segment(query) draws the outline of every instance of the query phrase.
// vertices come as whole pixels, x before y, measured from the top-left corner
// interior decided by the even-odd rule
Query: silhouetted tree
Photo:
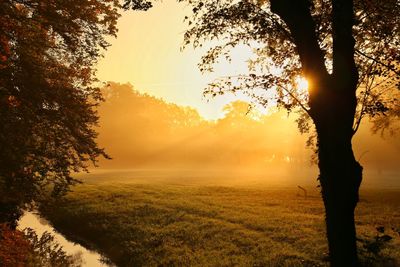
[[[106,156],[103,150],[97,146],[95,139],[97,135],[93,128],[96,124],[98,118],[94,109],[102,98],[99,89],[92,85],[95,81],[93,66],[108,44],[104,36],[109,35],[115,36],[119,5],[117,0],[72,1],[52,0],[6,0],[0,2],[0,221],[7,222],[14,226],[21,213],[21,208],[34,201],[37,205],[51,196],[58,196],[66,192],[69,186],[77,182],[71,176],[72,171],[86,170],[88,161],[95,162],[97,157],[101,155]]]
[[[301,117],[299,125],[302,131],[308,130],[314,124],[317,135],[319,176],[326,213],[327,233],[331,261],[333,266],[357,266],[356,236],[354,220],[354,211],[358,201],[358,193],[362,178],[362,168],[355,158],[351,141],[363,117],[369,115],[374,116],[387,112],[390,108],[398,106],[398,100],[393,96],[399,76],[400,51],[399,46],[400,9],[399,2],[395,0],[382,1],[372,0],[241,0],[235,1],[221,0],[177,0],[193,6],[191,18],[187,17],[189,27],[185,35],[185,44],[193,44],[196,48],[206,41],[215,40],[218,44],[209,50],[203,58],[199,68],[204,71],[212,71],[212,66],[221,56],[229,59],[229,49],[243,43],[256,48],[257,58],[252,60],[249,65],[252,74],[218,80],[207,88],[205,92],[214,95],[241,90],[263,105],[272,100],[279,106],[291,110],[299,106],[305,115]],[[308,92],[296,89],[296,80],[301,76],[306,77],[309,82]],[[135,2],[137,8],[142,1],[126,1],[126,7]],[[307,118],[312,121],[311,126]]]

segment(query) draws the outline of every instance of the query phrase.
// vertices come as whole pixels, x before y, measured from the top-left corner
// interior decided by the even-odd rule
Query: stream
[[[59,233],[51,226],[47,220],[41,217],[37,213],[31,212],[25,212],[18,222],[18,229],[22,230],[25,228],[30,228],[34,230],[39,237],[45,232],[47,232],[53,235],[56,242],[62,246],[64,251],[69,255],[79,255],[83,261],[81,266],[88,267],[109,267],[111,266],[100,261],[102,257],[99,253],[89,250],[82,246],[73,242],[67,240],[64,236]]]

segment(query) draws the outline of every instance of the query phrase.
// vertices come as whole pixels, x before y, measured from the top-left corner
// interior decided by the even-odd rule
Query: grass
[[[190,183],[146,182],[140,179],[136,181],[89,183],[78,186],[62,201],[43,210],[44,215],[52,222],[57,229],[68,237],[104,254],[113,262],[119,266],[327,266],[327,247],[325,235],[324,210],[318,191],[309,187],[309,196],[306,200],[295,187],[270,187],[265,185],[249,186],[242,185],[228,186]],[[361,260],[368,266],[397,266],[400,262],[400,239],[397,232],[400,227],[400,200],[399,191],[369,189],[362,192],[356,218]],[[387,242],[378,242],[376,226],[384,226],[386,234],[394,238]]]

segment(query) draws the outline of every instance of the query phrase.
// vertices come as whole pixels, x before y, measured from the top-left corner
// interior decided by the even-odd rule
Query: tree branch
[[[358,131],[359,127],[364,116],[366,102],[371,90],[372,90],[372,85],[374,81],[374,76],[372,76],[371,82],[366,84],[366,89],[363,98],[362,102],[361,107],[360,113],[353,128],[353,135]]]
[[[378,60],[377,59],[370,56],[357,49],[355,49],[355,51],[356,53],[365,57],[385,67],[389,70],[393,72],[397,75],[400,76],[400,72],[396,71],[394,68],[389,65],[382,62]]]
[[[302,68],[306,77],[312,80],[320,77],[324,77],[328,75],[325,65],[324,57],[324,53],[321,49],[318,43],[318,39],[316,33],[316,26],[311,14],[309,1],[305,0],[299,0],[295,1],[287,0],[271,0],[271,11],[278,15],[286,24],[290,31],[299,54],[302,65]]]
[[[321,104],[320,97],[327,89],[325,85],[330,76],[325,65],[325,54],[319,45],[318,40],[315,22],[311,14],[310,5],[310,1],[306,0],[298,0],[294,1],[290,0],[271,0],[271,11],[276,14],[285,22],[289,29],[293,38],[293,41],[296,46],[302,67],[303,76],[310,81],[309,92],[309,103],[310,109],[307,113],[311,115],[315,119],[317,115],[313,113],[313,110],[317,110]]]
[[[333,43],[333,75],[338,82],[337,86],[339,90],[347,90],[351,87],[355,92],[358,79],[358,71],[354,57],[354,51],[355,41],[352,30],[354,22],[353,5],[353,0],[333,0],[332,3],[333,12],[332,19]]]
[[[304,104],[294,95],[290,92],[290,90],[284,87],[280,87],[284,90],[293,98],[306,113],[311,117],[310,110],[306,108]]]

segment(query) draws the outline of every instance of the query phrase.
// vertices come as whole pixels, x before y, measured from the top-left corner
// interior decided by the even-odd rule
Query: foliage
[[[153,5],[151,1],[141,0],[125,0],[124,3],[123,7],[124,9],[128,9],[130,8],[134,10],[140,10],[145,11],[152,7]]]
[[[202,71],[212,71],[212,65],[217,62],[223,57],[229,58],[229,49],[242,44],[248,45],[254,48],[255,57],[249,60],[249,68],[250,74],[237,77],[222,78],[213,83],[205,90],[206,94],[214,95],[241,90],[255,99],[259,104],[266,105],[271,101],[281,107],[290,110],[301,106],[303,113],[308,111],[309,92],[297,88],[296,81],[300,76],[304,75],[297,50],[294,44],[294,39],[287,25],[271,10],[269,1],[251,0],[234,1],[192,0],[180,0],[192,6],[193,15],[185,18],[188,22],[188,29],[184,37],[186,45],[192,43],[195,48],[206,42],[216,40],[219,44],[210,49],[203,57],[199,66]],[[393,0],[382,2],[373,0],[367,1],[355,1],[355,24],[353,28],[353,32],[356,43],[356,51],[355,58],[359,75],[358,93],[359,103],[354,129],[357,130],[363,116],[372,116],[385,114],[390,109],[395,109],[399,107],[398,93],[396,89],[400,88],[400,52],[399,48],[400,18],[400,10],[398,1]],[[316,26],[316,34],[328,71],[332,73],[333,59],[333,41],[330,11],[332,10],[331,1],[324,0],[310,1],[311,14]],[[312,85],[314,77],[307,77]]]
[[[24,230],[25,238],[30,242],[32,249],[32,253],[30,261],[29,266],[46,267],[76,267],[81,266],[81,259],[79,256],[67,255],[61,246],[54,240],[54,236],[47,232],[45,232],[39,237],[33,229],[28,228]]]
[[[70,175],[71,171],[85,170],[89,161],[95,162],[97,157],[106,155],[103,149],[99,148],[95,142],[96,133],[93,128],[98,120],[95,108],[102,99],[98,88],[93,85],[95,81],[93,67],[103,50],[109,45],[104,36],[115,36],[117,31],[116,27],[118,1],[112,0],[79,1],[75,2],[56,0],[7,0],[0,3],[0,185],[2,221],[8,212],[14,214],[12,221],[19,217],[18,207],[32,201],[39,203],[51,193],[52,196],[63,195],[68,187],[76,182]]]
[[[153,266],[157,265],[190,266],[328,266],[326,259],[327,247],[324,235],[324,209],[315,187],[306,187],[309,194],[307,199],[297,195],[296,187],[273,187],[266,181],[261,179],[253,184],[240,179],[241,184],[226,186],[234,181],[232,176],[221,177],[213,176],[198,178],[182,178],[178,176],[158,180],[156,175],[151,175],[152,179],[137,176],[118,180],[118,173],[109,173],[104,182],[98,184],[89,182],[84,185],[77,186],[75,191],[68,194],[65,200],[44,212],[45,216],[66,236],[77,237],[101,251],[114,262],[120,266]],[[365,189],[361,194],[361,202],[357,214],[357,226],[360,240],[359,244],[361,259],[368,266],[396,266],[400,259],[398,248],[400,237],[398,233],[390,232],[394,239],[386,243],[377,255],[371,255],[368,249],[364,248],[364,244],[375,240],[376,226],[381,225],[388,229],[399,226],[399,199],[398,190]],[[98,177],[91,181],[99,181]]]
[[[0,266],[17,266],[44,267],[69,267],[80,266],[81,262],[79,257],[66,255],[61,246],[54,241],[54,237],[50,234],[46,232],[39,238],[35,232],[31,229],[25,229],[24,231],[14,230],[5,224],[0,224]]]
[[[398,105],[388,110],[386,116],[377,116],[373,118],[372,119],[374,123],[372,130],[376,133],[377,132],[381,133],[383,136],[385,132],[389,132],[389,135],[394,136],[398,133],[400,132],[400,105]],[[398,99],[393,100],[398,102]]]
[[[10,229],[6,224],[0,224],[0,266],[27,266],[32,252],[32,248],[30,243],[25,237],[23,232]]]

